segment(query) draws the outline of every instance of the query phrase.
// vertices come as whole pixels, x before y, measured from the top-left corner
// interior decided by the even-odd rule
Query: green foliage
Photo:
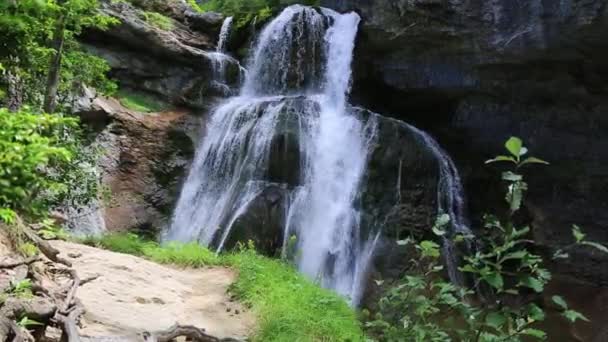
[[[143,11],[142,13],[144,20],[153,26],[161,29],[167,31],[173,29],[174,25],[172,19],[164,15],[157,12]]]
[[[82,83],[92,86],[105,93],[110,93],[117,88],[115,84],[107,79],[106,74],[109,68],[104,60],[88,54],[82,50],[76,38],[84,28],[93,27],[100,29],[105,29],[119,21],[115,19],[98,13],[99,4],[97,0],[68,0],[59,2],[50,0],[0,0],[0,30],[3,34],[0,40],[0,61],[6,69],[19,77],[23,86],[25,101],[32,106],[41,108],[51,58],[56,52],[49,44],[54,32],[59,28],[64,34],[64,41],[58,93],[58,99],[63,106],[69,106],[75,92],[79,91]]]
[[[167,109],[167,104],[160,101],[147,94],[129,92],[124,90],[120,90],[117,94],[117,97],[120,103],[125,107],[132,110],[145,113],[159,112]]]
[[[533,242],[525,238],[529,231],[528,227],[516,227],[513,216],[521,209],[527,185],[522,174],[515,172],[522,167],[531,164],[549,164],[543,160],[533,157],[522,159],[529,151],[519,138],[511,137],[505,145],[510,155],[499,156],[487,162],[508,162],[514,165],[514,170],[504,172],[501,179],[507,183],[506,200],[510,210],[507,218],[503,219],[490,215],[485,215],[483,230],[476,239],[477,251],[465,257],[460,270],[475,280],[471,287],[459,287],[444,280],[439,245],[431,241],[424,241],[413,245],[411,239],[400,241],[399,245],[414,247],[420,257],[412,259],[412,272],[389,290],[379,303],[379,312],[377,316],[368,318],[366,325],[368,331],[382,341],[520,341],[532,339],[546,339],[546,333],[538,328],[537,323],[545,319],[545,311],[533,301],[517,305],[513,305],[521,295],[528,293],[542,293],[552,276],[544,266],[542,257],[533,252]],[[586,319],[583,315],[570,309],[561,297],[554,297],[554,302],[562,309],[562,315],[572,322]],[[445,237],[450,218],[441,214],[432,230],[438,236]],[[578,228],[573,231],[576,243],[583,244],[585,235]],[[454,243],[461,243],[471,237],[455,236]],[[481,303],[473,304],[477,295]],[[479,290],[483,290],[483,296],[479,296]]]
[[[254,308],[260,319],[260,329],[254,337],[254,341],[362,341],[363,337],[355,315],[342,298],[326,290],[320,288],[306,279],[294,269],[277,260],[270,259],[260,256],[250,249],[245,249],[240,252],[226,257],[229,264],[234,266],[239,272],[239,278],[231,290],[243,300]]]
[[[363,335],[355,314],[339,296],[317,286],[305,278],[289,265],[277,260],[270,259],[259,255],[250,246],[232,254],[218,255],[195,243],[185,244],[172,243],[162,247],[154,242],[145,241],[132,234],[114,234],[96,238],[87,238],[83,243],[119,252],[137,255],[159,263],[177,265],[187,267],[197,267],[221,265],[235,268],[238,272],[238,278],[231,291],[254,309],[259,319],[260,326],[253,337],[253,341],[363,341]]]
[[[44,326],[44,324],[35,320],[31,319],[26,316],[23,316],[17,323],[17,325],[23,328],[29,328],[33,326]]]
[[[234,16],[237,29],[241,28],[252,22],[255,18],[258,23],[266,22],[274,13],[279,11],[283,7],[297,3],[305,5],[318,6],[320,0],[306,0],[302,1],[288,0],[211,0],[199,6],[202,11],[212,11],[221,13],[227,16]]]
[[[0,108],[0,207],[39,214],[46,209],[48,194],[56,195],[66,191],[65,186],[48,176],[52,167],[60,168],[70,162],[73,156],[73,151],[66,142],[66,134],[76,126],[77,120],[59,115],[36,114],[26,110],[15,113],[10,112],[4,108]]]
[[[19,298],[28,299],[33,297],[32,288],[32,284],[30,279],[25,279],[20,281],[11,281],[10,286],[8,290],[8,294]]]

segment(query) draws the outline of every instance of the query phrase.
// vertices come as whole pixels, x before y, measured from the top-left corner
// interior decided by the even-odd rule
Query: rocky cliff
[[[475,218],[501,204],[500,187],[494,183],[499,171],[482,167],[483,160],[502,150],[501,144],[511,135],[520,136],[536,154],[550,161],[552,166],[529,171],[531,189],[528,206],[536,240],[551,249],[568,244],[571,240],[570,228],[573,223],[580,224],[597,241],[608,242],[608,169],[604,161],[608,160],[608,120],[605,114],[608,109],[608,39],[608,0],[575,1],[519,0],[470,1],[448,0],[324,0],[323,5],[342,10],[356,10],[364,18],[357,50],[354,89],[355,100],[369,108],[412,123],[431,131],[454,157],[465,176],[471,216]],[[600,266],[601,256],[591,251],[576,252],[567,264],[560,264],[555,270],[600,285],[608,285],[608,271]]]

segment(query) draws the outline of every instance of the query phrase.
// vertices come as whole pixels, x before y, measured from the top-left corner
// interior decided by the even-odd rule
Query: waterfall
[[[438,162],[439,166],[439,179],[437,189],[437,210],[438,214],[447,214],[450,218],[449,229],[448,233],[443,239],[443,253],[449,277],[453,284],[464,285],[464,281],[461,273],[458,269],[458,256],[451,238],[455,235],[459,234],[467,236],[472,236],[465,210],[464,191],[460,175],[453,161],[445,150],[443,150],[436,140],[427,133],[412,126],[404,123],[403,125],[420,137],[430,152],[434,155]]]
[[[226,69],[229,62],[234,60],[233,58],[226,54],[226,47],[232,27],[233,17],[227,17],[223,22],[220,31],[216,51],[208,53],[208,55],[212,63],[212,67],[214,71],[214,81],[217,88],[221,90],[222,93],[226,95],[230,93],[230,88],[226,83]]]
[[[189,241],[195,240],[222,250],[235,222],[268,185],[267,177],[272,144],[285,121],[293,122],[291,130],[297,132],[300,157],[298,184],[292,186],[287,205],[284,225],[285,239],[292,234],[296,236],[300,253],[295,261],[302,272],[356,302],[360,296],[366,266],[379,236],[362,237],[359,229],[360,215],[355,205],[365,168],[370,144],[375,140],[376,120],[363,120],[347,110],[346,99],[349,89],[353,48],[360,18],[356,13],[340,14],[328,9],[316,9],[295,5],[287,8],[262,30],[248,65],[248,71],[240,96],[231,98],[214,110],[206,128],[206,134],[197,148],[194,161],[178,202],[170,228],[164,237],[169,240]]]
[[[287,8],[262,30],[248,61],[246,76],[238,95],[228,99],[212,112],[206,126],[206,133],[198,145],[190,171],[179,198],[170,227],[164,236],[165,240],[196,241],[220,251],[229,246],[234,226],[250,212],[271,187],[284,189],[281,200],[277,201],[284,212],[280,224],[281,231],[272,233],[283,236],[283,256],[291,257],[301,272],[350,299],[353,306],[358,304],[365,288],[367,271],[380,237],[380,223],[362,229],[361,198],[370,155],[377,146],[378,116],[364,115],[348,105],[354,44],[360,19],[356,13],[340,14],[332,10],[293,5]],[[464,214],[464,201],[458,172],[450,158],[429,135],[402,122],[405,128],[415,133],[439,162],[438,211],[449,214],[452,219],[452,233],[469,231]],[[449,256],[448,267],[450,275],[457,279],[458,274],[450,243],[446,238],[444,245]],[[298,252],[288,256],[288,247],[293,241]],[[277,157],[282,161],[280,173],[275,171]]]
[[[220,32],[217,45],[216,51],[221,53],[225,53],[226,51],[226,45],[231,32],[233,17],[227,17],[223,22]]]

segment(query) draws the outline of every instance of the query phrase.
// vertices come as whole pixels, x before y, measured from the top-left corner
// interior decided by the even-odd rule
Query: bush
[[[74,154],[71,138],[77,125],[77,120],[59,115],[37,114],[26,109],[13,113],[4,108],[0,108],[0,208],[36,215],[44,214],[49,204],[47,199],[66,192],[68,188],[60,181],[48,176],[53,170],[57,171],[70,164]]]
[[[519,341],[546,338],[546,333],[539,329],[538,322],[545,320],[545,312],[537,303],[551,277],[550,272],[545,268],[543,258],[535,252],[534,242],[526,238],[530,228],[517,226],[515,216],[521,208],[528,187],[521,172],[526,165],[549,163],[534,157],[526,157],[528,150],[518,138],[513,137],[506,142],[505,146],[509,154],[496,157],[486,163],[509,162],[514,168],[501,174],[507,185],[506,201],[508,205],[508,215],[502,219],[492,215],[485,215],[483,231],[470,244],[475,246],[477,250],[465,257],[460,270],[471,276],[473,283],[461,288],[444,280],[443,269],[440,259],[440,246],[432,241],[413,242],[410,238],[402,243],[417,251],[419,257],[412,260],[413,270],[386,293],[379,303],[379,313],[374,317],[370,317],[366,325],[368,331],[382,341],[404,340],[409,341]],[[553,300],[565,318],[571,322],[587,320],[582,314],[570,309],[562,297],[554,296]],[[440,216],[432,230],[435,234],[444,238],[449,237],[445,229],[451,218],[445,214]],[[584,234],[575,226],[572,233],[577,244],[608,251],[604,246],[585,240]],[[474,237],[458,235],[452,237],[455,243],[462,243]],[[563,251],[557,251],[554,257],[564,255]],[[522,297],[531,294],[538,295]]]

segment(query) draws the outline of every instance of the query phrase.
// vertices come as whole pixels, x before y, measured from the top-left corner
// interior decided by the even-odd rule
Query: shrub
[[[536,302],[540,296],[531,296],[531,300],[521,303],[522,294],[541,294],[551,278],[550,272],[545,268],[543,258],[534,253],[534,242],[525,238],[530,228],[516,226],[514,217],[521,208],[528,187],[521,172],[524,166],[549,163],[534,157],[526,157],[528,150],[518,138],[513,137],[506,142],[505,146],[509,154],[496,157],[486,163],[507,162],[513,166],[512,170],[503,172],[501,179],[507,183],[507,193],[505,197],[509,209],[507,217],[501,219],[492,215],[485,215],[483,231],[472,243],[478,249],[465,258],[460,270],[473,278],[473,284],[467,287],[459,287],[444,280],[443,269],[440,260],[440,246],[431,240],[416,243],[409,239],[401,243],[417,251],[419,257],[412,260],[413,270],[386,293],[379,303],[379,313],[374,317],[369,317],[366,326],[369,332],[382,341],[404,340],[409,341],[517,341],[546,338],[546,333],[540,329],[537,323],[545,319],[545,312]],[[554,296],[553,300],[570,322],[587,319],[581,314],[570,309],[562,297]],[[435,234],[443,237],[447,236],[445,229],[450,220],[449,216],[441,214],[432,230]],[[603,250],[602,244],[584,243],[584,235],[575,227],[573,233],[577,243]],[[455,236],[454,243],[461,243],[473,237]]]

